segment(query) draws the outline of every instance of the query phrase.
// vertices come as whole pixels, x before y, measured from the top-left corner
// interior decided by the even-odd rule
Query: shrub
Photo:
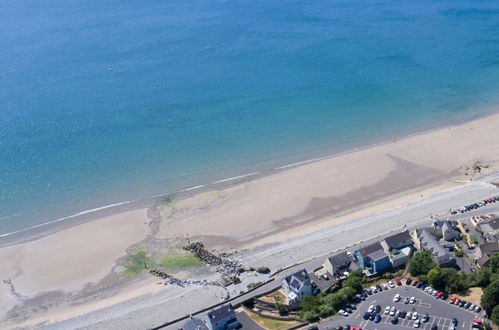
[[[301,318],[309,322],[315,322],[319,320],[319,316],[318,312],[312,311],[306,311],[301,314]]]
[[[270,273],[270,269],[267,267],[259,267],[255,270],[259,273],[264,274],[268,274]]]
[[[433,268],[436,267],[436,263],[433,260],[429,251],[422,251],[415,254],[413,258],[410,259],[409,264],[409,271],[412,276],[416,276],[426,274]]]
[[[278,312],[280,316],[287,315],[289,312],[288,307],[285,305],[280,303],[276,303],[275,305]]]

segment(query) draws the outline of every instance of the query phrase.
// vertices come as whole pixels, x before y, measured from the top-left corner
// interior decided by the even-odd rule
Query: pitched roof
[[[376,251],[381,250],[383,249],[380,243],[381,242],[376,242],[369,245],[363,247],[358,250],[359,253],[364,257],[365,257]]]
[[[384,250],[377,250],[370,254],[369,253],[369,258],[374,261],[377,261],[388,257],[388,256]]]
[[[441,257],[445,256],[449,254],[447,250],[439,244],[435,237],[426,229],[423,229],[418,235],[424,248],[427,250],[431,251],[432,255],[436,257]]]
[[[499,242],[494,242],[490,243],[486,243],[479,245],[480,250],[483,256],[484,255],[490,255],[494,253],[499,251]]]
[[[490,227],[494,230],[498,230],[499,228],[499,217],[495,218],[489,221],[489,223],[488,223]]]
[[[478,263],[481,267],[486,266],[490,259],[487,255],[483,255],[478,261]]]
[[[235,314],[233,307],[229,304],[228,305],[224,305],[207,313],[208,318],[210,319],[212,323],[215,323],[221,320],[223,320],[230,316]]]
[[[402,232],[401,232],[385,238],[385,241],[389,247],[402,243],[406,241],[410,241],[411,239],[410,233],[408,231],[404,231]]]
[[[183,326],[178,329],[187,330],[209,330],[209,329],[204,323],[201,319],[197,318],[190,318]]]
[[[348,256],[346,252],[342,252],[329,257],[328,258],[328,259],[333,266],[343,265],[343,264],[351,262],[351,258]]]

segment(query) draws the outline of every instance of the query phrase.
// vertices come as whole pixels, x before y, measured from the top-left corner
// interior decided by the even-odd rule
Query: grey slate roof
[[[389,247],[402,243],[405,241],[410,241],[411,239],[410,233],[408,231],[404,231],[402,232],[385,238],[385,241]]]
[[[295,273],[290,275],[289,275],[284,279],[288,284],[289,286],[297,291],[300,291],[304,283],[309,280],[309,277],[305,269],[300,270]]]
[[[209,330],[209,329],[204,323],[201,319],[197,318],[191,318],[179,329],[186,330]]]
[[[453,259],[449,252],[443,247],[439,243],[435,237],[431,234],[429,230],[423,228],[418,235],[421,242],[423,248],[430,251],[432,255],[436,260],[440,264],[444,264],[449,263]]]
[[[330,262],[333,266],[337,266],[352,262],[351,261],[351,258],[348,256],[346,252],[341,252],[328,258]]]
[[[374,261],[377,261],[382,259],[388,257],[388,256],[384,250],[377,250],[370,254],[369,253],[369,258]]]
[[[488,223],[490,227],[494,230],[498,230],[499,228],[499,218],[495,218],[495,219],[489,221],[489,223]]]
[[[212,323],[215,323],[227,318],[232,315],[233,317],[235,314],[233,307],[229,304],[228,305],[224,305],[207,313],[208,318],[210,319]]]
[[[480,245],[479,247],[482,254],[483,255],[490,255],[494,253],[499,251],[499,242],[494,242],[490,243],[485,243]]]
[[[380,250],[384,250],[383,249],[380,243],[381,242],[376,242],[369,245],[363,247],[358,250],[362,257],[365,257],[376,251]]]

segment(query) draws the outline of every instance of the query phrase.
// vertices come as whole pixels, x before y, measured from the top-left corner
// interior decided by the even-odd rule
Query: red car
[[[417,280],[413,280],[411,284],[412,286],[416,286],[418,283],[418,281]]]
[[[442,298],[444,296],[444,292],[440,291],[439,291],[436,296],[436,298]]]
[[[362,330],[362,328],[358,327],[351,327],[350,330]]]
[[[454,303],[457,298],[456,296],[453,296],[449,301],[450,304],[454,304]]]
[[[458,305],[460,302],[459,298],[458,300],[457,298],[454,303],[456,305]]]
[[[395,281],[398,286],[401,286],[402,285],[402,281],[401,283],[400,279],[398,279]]]

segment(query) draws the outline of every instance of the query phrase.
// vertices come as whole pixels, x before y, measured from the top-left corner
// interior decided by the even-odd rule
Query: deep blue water
[[[499,93],[499,1],[389,1],[385,0],[279,1],[198,1],[145,0],[141,1],[60,1],[2,0],[0,4],[0,234],[94,207],[180,189],[323,153],[337,151],[475,116],[479,110],[496,104]]]

